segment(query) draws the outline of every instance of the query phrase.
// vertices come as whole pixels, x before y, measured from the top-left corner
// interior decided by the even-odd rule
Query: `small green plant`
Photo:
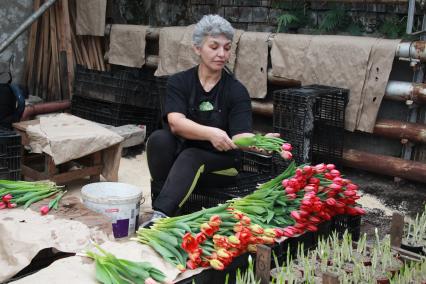
[[[413,221],[409,222],[408,223],[408,229],[406,229],[406,232],[405,239],[408,245],[413,246],[426,246],[426,204],[425,207],[424,211],[421,215],[417,214],[416,217]]]
[[[345,10],[343,5],[335,5],[332,9],[325,13],[325,15],[318,29],[322,32],[335,32],[339,30],[343,30],[347,28],[351,22],[350,18],[347,14]]]
[[[385,36],[387,38],[394,39],[403,37],[406,33],[407,18],[405,17],[399,18],[396,16],[391,16],[393,17],[386,18],[379,27],[379,32]]]
[[[298,23],[299,21],[298,17],[296,15],[289,13],[284,13],[277,18],[278,25],[277,29],[277,33],[288,30],[288,28],[291,24]]]

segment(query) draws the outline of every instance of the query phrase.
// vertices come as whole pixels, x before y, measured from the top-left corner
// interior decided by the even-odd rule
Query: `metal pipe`
[[[426,163],[416,162],[418,161],[405,160],[398,158],[364,152],[352,149],[343,150],[343,159],[342,163],[346,166],[365,170],[373,172],[420,182],[426,182]]]
[[[413,142],[426,143],[426,125],[424,124],[405,122],[393,120],[385,119],[381,119],[376,121],[373,133],[382,136],[392,138],[406,139]]]
[[[29,120],[30,119],[34,116],[39,114],[54,113],[52,112],[62,111],[70,108],[71,106],[71,101],[69,100],[64,100],[62,101],[57,101],[32,105],[27,105],[22,116],[21,121]]]
[[[386,87],[385,94],[385,99],[400,101],[404,101],[411,100],[414,102],[421,104],[426,104],[426,84],[420,83],[415,83],[399,81],[389,81]]]
[[[57,1],[55,0],[47,0],[41,7],[30,16],[12,33],[5,41],[1,43],[0,48],[0,53],[2,53],[17,37],[21,34],[35,21],[51,6]]]
[[[421,61],[426,61],[426,42],[424,41],[415,41],[411,42],[404,42],[399,44],[396,51],[396,57],[399,57],[413,59],[417,59]]]

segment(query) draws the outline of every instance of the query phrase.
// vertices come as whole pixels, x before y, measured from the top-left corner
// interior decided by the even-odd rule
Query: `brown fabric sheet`
[[[358,124],[362,125],[366,124],[374,126],[379,104],[374,108],[365,106],[365,114],[361,116],[361,109],[364,104],[365,92],[373,92],[368,80],[370,67],[376,65],[375,61],[379,59],[381,78],[379,83],[374,84],[374,92],[384,93],[391,67],[396,46],[395,42],[383,44],[375,44],[379,39],[364,37],[334,36],[319,36],[299,35],[277,34],[274,39],[271,53],[273,73],[276,76],[292,79],[300,80],[303,85],[312,84],[321,84],[350,89],[350,97],[346,112],[345,128],[350,131],[358,130]],[[359,126],[364,131],[372,131],[371,127]],[[385,60],[390,60],[385,64]]]
[[[165,27],[160,29],[159,38],[159,61],[157,69],[155,72],[155,76],[165,76],[173,74],[177,72],[178,57],[179,53],[180,43],[183,37],[185,31],[185,27]]]
[[[109,63],[131,67],[142,67],[145,63],[145,56],[146,36],[147,26],[133,25],[112,25],[111,29],[110,40],[109,59]]]
[[[76,17],[76,31],[77,35],[85,35],[100,36],[104,36],[105,30],[105,20],[107,0],[93,0],[85,1],[77,0],[76,3],[77,16]]]
[[[357,130],[372,133],[373,131],[379,108],[383,98],[389,78],[395,56],[395,52],[401,40],[396,40],[378,39],[374,45],[371,52],[370,57],[367,76],[362,93],[362,99],[357,121]]]
[[[249,32],[244,32],[239,41],[237,52],[237,58],[235,66],[235,75],[245,86],[247,88],[251,98],[264,98],[267,93],[267,75],[268,53],[268,39],[271,33]]]

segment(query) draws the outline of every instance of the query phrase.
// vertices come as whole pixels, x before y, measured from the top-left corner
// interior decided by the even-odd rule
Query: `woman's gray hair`
[[[205,15],[195,26],[193,34],[193,44],[198,47],[202,47],[201,46],[205,37],[210,36],[217,37],[215,36],[224,35],[228,39],[232,41],[234,33],[234,29],[228,21],[222,17],[218,15]]]

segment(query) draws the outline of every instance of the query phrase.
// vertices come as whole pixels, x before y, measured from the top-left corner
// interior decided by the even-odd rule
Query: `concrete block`
[[[224,8],[225,18],[232,22],[238,22],[238,20],[240,16],[239,8],[237,7],[226,7]],[[235,29],[235,26],[234,27]]]
[[[122,147],[125,148],[138,145],[143,144],[146,137],[146,129],[144,125],[140,127],[136,125],[125,125],[117,127],[112,126],[108,125],[100,124],[102,126],[123,137],[125,139],[122,143]]]
[[[269,9],[264,7],[254,7],[252,10],[252,20],[253,22],[262,23],[267,23],[268,21],[268,19]]]
[[[240,7],[240,16],[238,20],[240,22],[250,23],[253,22],[252,12],[253,8],[249,7]]]

